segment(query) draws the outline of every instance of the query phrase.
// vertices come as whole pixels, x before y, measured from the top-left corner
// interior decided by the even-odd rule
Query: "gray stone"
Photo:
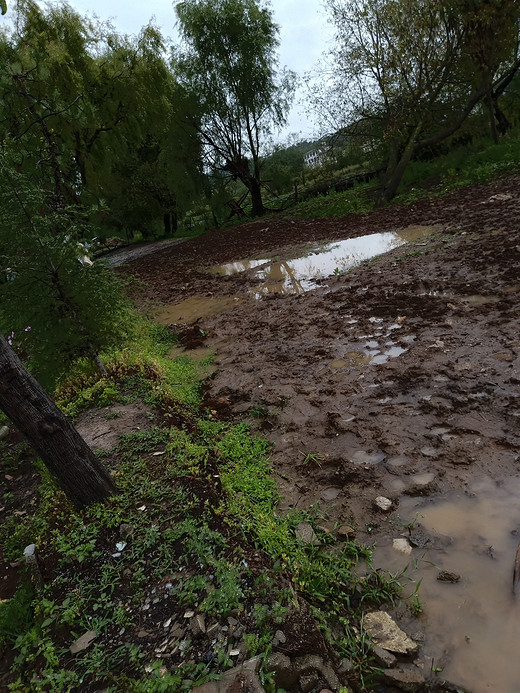
[[[367,632],[380,647],[394,653],[400,654],[411,655],[416,653],[418,649],[418,645],[402,631],[388,613],[380,611],[366,614],[364,618],[364,627]]]
[[[213,624],[207,628],[206,632],[207,636],[211,638],[215,636],[219,631],[220,627],[219,623],[215,623]]]
[[[387,498],[382,496],[378,496],[375,500],[375,507],[385,513],[389,512],[392,508],[393,504],[391,500]]]
[[[43,581],[38,561],[36,548],[36,544],[31,544],[26,546],[24,550],[24,555],[26,563],[31,575],[34,584],[37,589],[40,589],[43,585]]]
[[[327,682],[330,687],[334,690],[338,690],[341,688],[341,684],[333,668],[328,662],[324,662],[320,656],[314,655],[307,655],[293,659],[293,668],[300,676],[304,673],[314,670],[320,672]]]
[[[287,638],[285,634],[280,630],[277,630],[274,636],[273,641],[273,645],[276,646],[280,644],[284,644],[286,642]]]
[[[4,439],[8,435],[10,431],[9,427],[4,425],[0,427],[0,440]]]
[[[97,632],[93,631],[88,631],[81,636],[71,645],[69,649],[72,654],[75,654],[84,650],[88,648],[97,637]]]
[[[300,541],[305,544],[319,545],[320,543],[314,530],[310,524],[301,522],[295,528],[295,532],[296,538]]]
[[[258,674],[261,662],[260,656],[244,662],[240,665],[225,672],[220,680],[207,683],[192,689],[194,693],[234,693],[237,691],[248,691],[248,693],[266,693],[263,687]]]
[[[318,682],[319,678],[317,674],[312,672],[313,673],[302,674],[304,675],[300,676],[299,683],[302,693],[309,693],[314,689]]]
[[[375,645],[371,648],[371,652],[377,665],[384,668],[392,668],[396,666],[397,660],[396,656],[390,652],[384,649],[377,645]]]
[[[385,671],[384,675],[384,679],[386,683],[397,687],[401,690],[407,693],[415,693],[420,690],[421,690],[425,683],[425,678],[421,671],[413,665],[407,665],[403,664],[396,668]]]
[[[462,577],[458,574],[453,572],[447,571],[440,571],[436,579],[439,581],[453,583],[458,583]]]
[[[282,688],[288,690],[296,684],[298,680],[298,672],[295,671],[292,665],[290,658],[280,653],[274,653],[269,656],[266,666],[266,673],[273,673],[276,688]]]
[[[340,664],[337,670],[339,674],[343,676],[351,674],[353,672],[354,668],[353,662],[349,659],[347,658],[343,658],[345,659],[342,659]]]
[[[195,615],[190,618],[190,629],[194,638],[198,637],[207,631],[204,625],[204,617],[200,617],[200,614]],[[202,618],[202,624],[203,628],[201,628],[201,623],[200,618]]]

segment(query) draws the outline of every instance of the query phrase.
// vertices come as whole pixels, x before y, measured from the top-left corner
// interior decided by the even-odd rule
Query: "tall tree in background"
[[[520,65],[518,53],[518,20],[520,9],[514,0],[468,0],[460,4],[441,0],[326,0],[336,32],[335,43],[330,55],[328,84],[315,101],[328,114],[332,113],[337,127],[346,129],[356,122],[367,134],[367,140],[378,143],[379,153],[385,164],[379,203],[387,202],[395,195],[407,165],[417,151],[442,141],[457,131],[476,107],[516,73]],[[492,6],[492,11],[482,14],[484,5]],[[513,26],[505,32],[503,18]]]
[[[186,0],[176,6],[181,34],[184,40],[184,49],[174,55],[174,68],[180,82],[193,97],[200,107],[198,120],[192,120],[200,132],[208,164],[212,168],[224,170],[243,183],[251,194],[253,215],[262,215],[264,211],[261,189],[261,148],[265,137],[275,128],[284,124],[293,90],[294,76],[289,71],[283,71],[278,80],[276,54],[278,28],[274,23],[269,9],[252,0]]]

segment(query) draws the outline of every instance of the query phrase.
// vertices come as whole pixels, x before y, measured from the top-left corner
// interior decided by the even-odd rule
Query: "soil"
[[[387,540],[397,529],[399,500],[404,495],[436,495],[466,488],[472,477],[488,475],[499,482],[518,473],[520,458],[520,346],[519,327],[520,257],[520,177],[459,190],[412,206],[395,206],[361,216],[324,219],[266,218],[223,230],[148,255],[126,265],[125,270],[142,280],[135,300],[153,312],[154,307],[175,304],[168,321],[186,334],[207,335],[205,344],[216,352],[218,368],[206,389],[206,406],[231,419],[257,414],[250,421],[274,442],[272,459],[281,494],[280,512],[317,505],[329,514],[325,526],[352,525],[361,541]],[[216,265],[253,257],[294,258],[297,246],[407,228],[411,225],[436,226],[435,233],[417,243],[395,249],[340,276],[332,276],[311,291],[297,295],[271,294],[259,300],[253,297],[258,277],[249,270],[225,278],[207,272]],[[204,297],[217,301],[225,296],[216,315],[204,308]],[[389,514],[374,504],[379,495],[393,501]]]

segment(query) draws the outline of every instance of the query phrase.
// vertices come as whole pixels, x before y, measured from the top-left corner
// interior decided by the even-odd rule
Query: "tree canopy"
[[[261,148],[264,139],[272,130],[284,124],[294,85],[294,75],[288,71],[277,72],[276,50],[278,45],[278,28],[274,23],[269,9],[252,0],[187,0],[175,6],[184,43],[182,48],[174,53],[173,63],[176,76],[198,105],[198,117],[191,118],[200,133],[208,167],[225,171],[235,179],[240,179],[252,195],[253,215],[261,215],[264,211],[261,190]]]
[[[353,128],[364,136],[367,148],[377,147],[387,166],[382,185],[381,202],[389,201],[395,193],[407,164],[418,149],[440,141],[456,132],[479,104],[489,100],[492,128],[500,116],[497,98],[520,66],[518,47],[520,8],[513,0],[468,0],[462,3],[433,0],[326,0],[336,32],[335,42],[329,56],[327,85],[315,91],[315,105],[335,123],[336,128]]]

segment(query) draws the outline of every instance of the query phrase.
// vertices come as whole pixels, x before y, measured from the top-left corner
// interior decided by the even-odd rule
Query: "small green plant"
[[[306,466],[310,464],[314,464],[321,468],[322,464],[321,463],[328,457],[324,454],[318,453],[307,453],[301,450],[299,451],[303,458],[302,465]]]

